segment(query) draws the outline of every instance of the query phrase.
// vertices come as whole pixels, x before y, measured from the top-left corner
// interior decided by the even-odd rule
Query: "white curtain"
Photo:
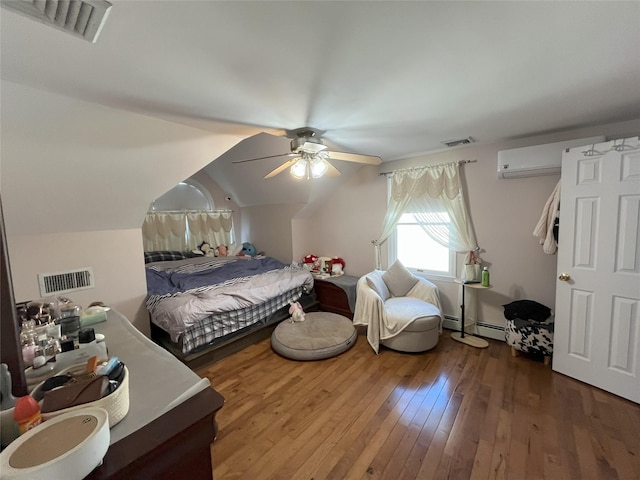
[[[143,235],[143,246],[145,251],[170,250],[185,250],[185,243],[186,225],[184,219],[184,215],[179,213],[148,213],[145,218],[142,229]]]
[[[478,248],[473,228],[466,207],[460,175],[460,167],[458,162],[402,170],[393,171],[391,192],[382,232],[378,239],[373,242],[375,247],[376,268],[381,270],[380,259],[380,247],[392,234],[402,215],[407,212],[413,213],[421,221],[428,222],[436,218],[442,218],[438,214],[444,211],[448,213],[453,229],[445,231],[436,225],[423,227],[428,235],[441,245],[457,252],[469,252]]]
[[[194,249],[204,241],[206,241],[214,248],[220,245],[229,246],[232,242],[232,232],[233,228],[232,215],[232,211],[204,211],[187,213],[187,222],[189,230],[189,250]]]
[[[142,227],[144,251],[171,250],[185,251],[194,249],[204,241],[208,242],[214,248],[220,245],[229,246],[233,240],[233,226],[232,211],[192,211],[188,212],[159,212],[147,213]]]
[[[419,221],[428,223],[435,220],[436,224],[421,226],[432,239],[445,247],[455,251],[468,253],[479,249],[470,217],[467,211],[460,175],[460,162],[393,171],[391,192],[382,232],[378,239],[374,241],[376,268],[381,270],[380,247],[390,236],[404,213],[413,213]],[[475,290],[469,288],[465,323],[465,331],[469,331],[476,323],[477,310],[476,305],[477,299]],[[442,218],[441,212],[447,212],[452,225],[452,229],[444,229],[438,224]],[[461,303],[460,297],[457,304]]]

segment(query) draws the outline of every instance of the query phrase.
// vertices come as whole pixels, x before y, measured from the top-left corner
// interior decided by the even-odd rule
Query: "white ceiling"
[[[471,136],[479,143],[489,143],[600,124],[640,118],[640,2],[312,2],[116,1],[95,45],[1,9],[1,73],[3,79],[208,130],[250,135],[265,131],[276,134],[307,125],[326,131],[325,142],[340,150],[381,156],[385,162],[443,149],[442,141]],[[288,150],[288,140],[262,135],[240,148],[242,155],[273,154]],[[279,162],[250,167],[263,176]],[[226,164],[241,157],[231,152],[223,157]]]

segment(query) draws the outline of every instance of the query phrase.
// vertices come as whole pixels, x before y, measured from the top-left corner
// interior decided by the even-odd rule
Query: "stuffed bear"
[[[289,314],[291,315],[290,321],[291,323],[300,322],[305,320],[305,314],[299,302],[290,302]]]
[[[209,243],[205,241],[203,241],[193,253],[197,253],[198,249],[201,252],[200,255],[203,255],[208,257],[212,257],[217,256],[217,253],[218,249],[212,249]]]

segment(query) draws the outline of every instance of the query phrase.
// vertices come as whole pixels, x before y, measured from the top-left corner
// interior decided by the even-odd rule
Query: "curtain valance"
[[[455,198],[460,191],[461,185],[459,177],[459,172],[457,168],[447,168],[447,165],[438,165],[430,168],[426,167],[395,172],[392,178],[391,196],[396,202],[400,202],[403,197],[417,198],[427,195],[433,198],[444,196],[450,199]]]

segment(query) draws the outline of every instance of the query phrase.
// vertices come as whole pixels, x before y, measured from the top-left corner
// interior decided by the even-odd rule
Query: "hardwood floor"
[[[446,330],[436,348],[423,354],[403,354],[384,349],[376,356],[361,333],[353,349],[335,358],[313,362],[296,362],[285,359],[272,352],[268,338],[197,372],[227,399],[218,414],[219,432],[212,451],[216,480],[247,479],[478,479],[616,479],[631,480],[640,478],[640,406],[556,373],[539,361],[524,357],[512,357],[505,342],[491,341],[488,349],[477,349],[451,340]]]

